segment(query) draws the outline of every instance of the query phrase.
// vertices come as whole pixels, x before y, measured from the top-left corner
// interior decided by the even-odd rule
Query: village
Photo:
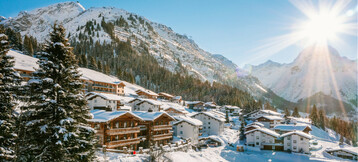
[[[239,152],[243,152],[247,150],[269,150],[305,154],[309,155],[317,143],[311,133],[312,129],[311,122],[308,118],[297,118],[290,116],[286,116],[279,112],[262,109],[244,114],[239,106],[225,105],[218,105],[212,101],[188,101],[179,96],[162,92],[157,93],[143,88],[134,84],[119,80],[118,78],[85,68],[78,68],[82,74],[81,79],[84,86],[83,91],[85,94],[92,117],[89,121],[92,128],[96,130],[96,136],[99,148],[104,152],[111,152],[121,154],[145,154],[168,147],[172,149],[185,147],[189,149],[199,150],[211,147],[216,147],[225,144],[218,137],[228,130],[237,131],[234,143],[225,143],[235,148]],[[10,50],[9,55],[13,56],[16,60],[14,69],[26,80],[29,80],[34,70],[38,65],[36,63],[37,59]],[[326,156],[331,156],[353,160],[358,160],[358,151],[355,149],[337,147],[324,150]],[[244,139],[239,138],[240,133],[244,134]]]

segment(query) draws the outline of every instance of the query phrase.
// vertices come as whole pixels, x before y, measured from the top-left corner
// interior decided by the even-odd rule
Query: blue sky
[[[284,63],[292,62],[297,56],[303,47],[295,44],[276,52],[272,53],[263,51],[259,54],[255,49],[267,43],[270,38],[289,33],[292,25],[299,19],[305,19],[305,16],[292,4],[287,0],[227,0],[223,1],[215,0],[145,0],[85,0],[79,1],[85,8],[96,7],[110,6],[124,9],[130,12],[136,13],[149,19],[149,20],[164,24],[170,27],[175,31],[181,34],[185,34],[189,36],[203,49],[214,54],[222,54],[240,66],[247,64],[257,65],[270,59],[277,62]],[[23,10],[31,11],[33,9],[45,6],[62,1],[58,0],[0,0],[0,16],[13,17]],[[344,35],[340,35],[340,38],[344,40],[345,44],[330,44],[335,48],[343,55],[351,59],[357,59],[357,37]],[[347,8],[357,10],[357,2],[353,0]],[[354,14],[355,20],[357,24],[357,14]]]

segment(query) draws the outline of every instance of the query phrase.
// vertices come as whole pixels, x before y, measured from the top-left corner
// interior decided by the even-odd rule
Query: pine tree
[[[320,109],[319,112],[319,119],[318,123],[320,128],[324,130],[325,130],[325,117],[326,119],[325,113],[323,109]]]
[[[342,133],[340,136],[339,145],[343,145],[344,143],[344,139]]]
[[[25,129],[26,133],[22,144],[20,161],[92,161],[94,157],[94,130],[87,125],[87,121],[90,117],[84,96],[81,90],[83,86],[80,79],[77,62],[68,41],[65,37],[65,29],[61,26],[54,24],[53,30],[50,34],[50,39],[45,46],[45,52],[40,53],[40,58],[38,62],[39,68],[33,73],[34,78],[28,81],[28,87],[31,91],[29,100],[31,104],[24,106],[24,121],[21,123],[26,123]]]
[[[18,99],[16,95],[20,86],[20,77],[13,68],[14,64],[13,57],[6,54],[9,50],[9,44],[7,36],[3,33],[5,33],[4,29],[0,26],[0,161],[11,161],[16,158],[15,151],[15,144],[17,135],[16,126],[16,119],[17,117],[14,110],[16,105],[17,105],[15,100]]]
[[[98,71],[103,72],[103,68],[101,67],[103,67],[101,61],[98,60],[97,63],[97,67]]]
[[[31,40],[29,36],[27,35],[25,35],[23,43],[23,46],[26,54],[32,56],[34,52]]]
[[[314,105],[311,112],[310,116],[309,116],[311,120],[313,125],[318,126],[318,114],[317,110],[316,105]]]
[[[88,69],[89,68],[93,70],[97,70],[98,68],[96,61],[94,57],[90,56],[89,59],[90,63],[89,61]]]
[[[286,117],[290,116],[290,113],[288,109],[286,107],[285,109],[284,113],[285,111],[285,115]]]
[[[245,121],[243,117],[243,115],[240,115],[241,126],[240,127],[240,140],[244,140],[246,137],[244,133],[246,132],[244,131],[245,129],[244,130],[245,126]]]
[[[229,118],[228,111],[226,111],[226,123],[229,123]]]
[[[300,115],[298,111],[298,109],[299,108],[295,107],[293,112],[292,115],[294,117],[298,117],[299,119]]]

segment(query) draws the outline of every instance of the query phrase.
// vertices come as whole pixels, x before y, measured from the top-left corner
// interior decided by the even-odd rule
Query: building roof
[[[136,105],[139,105],[145,102],[146,102],[150,104],[158,106],[162,105],[162,103],[161,102],[150,99],[141,99],[143,100]]]
[[[274,128],[274,130],[287,131],[291,131],[295,130],[302,131],[306,129],[307,127],[312,130],[310,126],[306,124],[279,124],[280,125],[276,125]]]
[[[244,128],[246,129],[252,127],[256,128],[260,128],[260,126],[256,125],[248,125]]]
[[[225,105],[222,107],[229,109],[240,109],[240,107],[236,106],[229,105]]]
[[[178,100],[182,99],[182,96],[174,96],[173,98],[174,100]]]
[[[247,134],[252,132],[259,131],[270,135],[276,137],[276,138],[280,136],[279,134],[274,131],[271,130],[266,128],[260,127],[262,128],[259,128],[245,132],[244,134]]]
[[[93,118],[88,121],[95,122],[107,122],[111,120],[119,117],[126,114],[129,114],[136,117],[139,120],[143,120],[142,118],[135,114],[131,112],[127,111],[111,111],[99,110],[95,109],[90,111],[92,113],[93,117]]]
[[[280,116],[283,114],[270,110],[261,110],[259,111],[270,115]]]
[[[172,120],[176,120],[174,118],[165,112],[153,112],[137,111],[133,111],[135,112],[131,112],[142,118],[143,120],[148,121],[153,121],[160,117],[160,116],[165,115],[172,119]]]
[[[90,92],[85,95],[88,96],[87,99],[90,99],[94,97],[95,96],[99,96],[105,99],[106,100],[112,100],[124,102],[128,102],[132,100],[132,98],[131,97],[127,97],[121,96],[114,94],[102,93],[94,92]]]
[[[301,131],[293,130],[295,131],[288,132],[281,135],[281,137],[283,137],[291,135],[296,134],[300,136],[305,137],[309,139],[312,139],[312,136],[309,134],[305,133]]]
[[[220,115],[210,112],[201,112],[197,113],[191,116],[192,117],[193,117],[199,114],[203,114],[207,116],[211,117],[222,122],[225,122],[226,121],[225,118],[224,118]]]
[[[248,126],[253,125],[257,125],[261,127],[265,127],[263,126],[265,125],[259,122],[254,122],[247,125]]]
[[[152,91],[148,90],[145,90],[139,89],[135,92],[138,94],[140,92],[142,92],[152,96],[158,96],[158,94]]]
[[[348,147],[344,148],[340,148],[326,149],[326,151],[331,152],[340,151],[344,151],[350,153],[354,155],[357,155],[358,157],[358,147]]]
[[[204,104],[204,102],[200,101],[186,101],[185,103],[189,105],[194,104],[199,104],[200,103]]]
[[[264,118],[265,118],[269,120],[283,120],[283,118],[278,116],[266,115],[262,116],[260,116],[255,119]]]
[[[170,106],[163,109],[165,111],[171,109],[173,109],[182,113],[189,113],[184,109],[180,109],[176,107],[172,107]]]
[[[174,96],[164,92],[160,92],[159,95],[165,96],[168,97],[173,98]]]
[[[14,69],[27,71],[31,71],[32,72],[39,68],[38,64],[36,63],[38,60],[39,59],[30,56],[18,53],[18,51],[10,50],[9,51],[7,54],[14,57],[15,62],[14,67]]]
[[[175,125],[180,123],[181,122],[186,122],[196,126],[200,126],[204,124],[200,121],[200,120],[184,116],[178,116],[180,117],[175,117],[176,120],[178,120],[178,122],[172,123]]]

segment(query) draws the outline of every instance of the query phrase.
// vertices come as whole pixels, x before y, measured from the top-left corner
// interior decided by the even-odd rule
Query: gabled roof
[[[264,118],[265,118],[269,120],[283,120],[283,118],[278,116],[273,116],[269,115],[271,116],[266,115],[264,116],[260,116],[255,119]]]
[[[326,151],[330,152],[341,151],[347,152],[352,154],[358,156],[358,147],[348,147],[344,148],[339,148],[327,149]]]
[[[104,98],[106,100],[112,100],[119,101],[123,100],[123,97],[115,94],[101,93],[93,92],[91,92],[85,95],[88,96],[87,99],[91,99],[96,96],[98,96]]]
[[[127,103],[131,103],[137,100],[140,101],[144,100],[140,98],[136,98],[131,100]]]
[[[261,127],[262,128],[259,128],[245,132],[245,134],[251,133],[252,132],[259,131],[270,135],[275,137],[279,137],[280,135],[277,133],[269,129]]]
[[[182,96],[174,96],[173,98],[174,100],[178,100],[182,99]]]
[[[92,113],[93,117],[93,118],[88,121],[93,122],[107,122],[114,119],[124,115],[126,115],[128,114],[142,121],[143,119],[137,115],[131,112],[127,111],[111,111],[99,110],[95,109],[97,110],[91,110],[90,112]]]
[[[172,107],[167,107],[163,109],[165,111],[171,109],[173,109],[182,113],[189,113],[186,111],[178,108]]]
[[[189,105],[196,104],[200,104],[198,103],[204,104],[204,102],[200,101],[186,101],[185,103]]]
[[[229,109],[240,109],[240,107],[236,106],[229,105],[225,105],[221,107],[223,107]]]
[[[175,120],[174,118],[165,112],[151,112],[137,111],[132,112],[143,119],[143,120],[148,121],[153,121],[162,116],[167,116],[173,120]]]
[[[152,105],[159,106],[163,104],[161,102],[149,99],[141,99],[143,100],[136,105],[139,105],[145,102],[146,102]]]
[[[159,95],[168,97],[173,98],[174,96],[164,92],[160,92]]]
[[[209,112],[200,112],[198,113],[197,113],[191,116],[192,117],[194,117],[199,114],[203,114],[207,116],[211,117],[219,121],[223,122],[227,121],[223,118],[221,117],[223,116]]]
[[[280,116],[283,114],[270,110],[261,110],[259,111],[270,115]]]
[[[256,128],[262,128],[260,126],[256,125],[248,125],[244,128],[246,129],[251,127]]]
[[[251,130],[244,133],[245,134],[251,133],[252,132],[259,131],[270,135],[276,137],[276,138],[280,136],[279,134],[274,131],[271,130],[266,128],[256,128],[258,129]]]
[[[302,131],[306,129],[306,128],[310,128],[308,129],[312,130],[310,126],[306,124],[278,124],[280,125],[276,125],[274,128],[274,130],[287,131],[291,131],[295,130]]]
[[[137,94],[141,92],[145,93],[152,96],[157,96],[159,95],[154,92],[149,90],[145,90],[139,89],[136,91],[135,91]]]
[[[178,116],[180,117],[175,117],[176,120],[178,120],[178,122],[173,123],[174,125],[178,124],[182,122],[186,122],[193,125],[198,126],[204,125],[203,124],[200,120],[184,116]]]
[[[310,139],[312,139],[312,136],[308,134],[301,131],[290,131],[292,132],[288,132],[286,133],[281,135],[281,137],[283,137],[291,135],[296,134],[303,137]]]
[[[261,127],[265,127],[263,126],[265,125],[259,122],[254,122],[247,125],[248,126],[253,125],[257,125]]]

